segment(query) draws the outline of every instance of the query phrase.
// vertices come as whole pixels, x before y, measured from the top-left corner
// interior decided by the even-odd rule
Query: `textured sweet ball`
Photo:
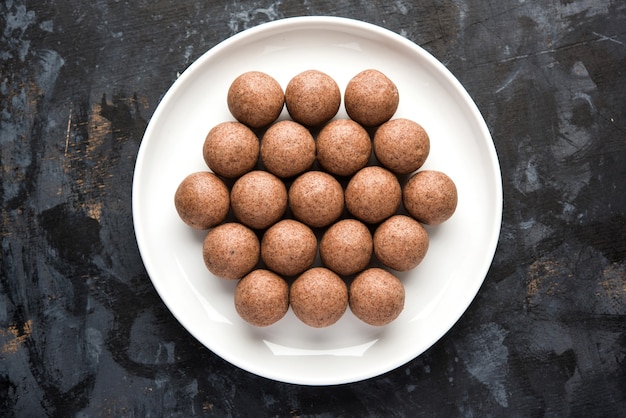
[[[281,178],[291,177],[301,173],[310,168],[314,162],[316,157],[316,148],[315,141],[309,130],[302,125],[293,121],[285,120],[276,123],[269,127],[263,136],[261,143],[260,153],[262,162],[267,170]]]
[[[313,231],[306,225],[298,221],[290,219],[284,219],[271,226],[264,234],[261,241],[261,258],[268,268],[277,273],[286,276],[294,276],[301,273],[313,265],[317,252],[317,239]]]
[[[317,148],[317,159],[321,166],[327,171],[335,175],[346,176],[352,175],[360,169],[366,166],[371,156],[372,146],[370,137],[366,130],[355,121],[348,119],[338,119],[330,122],[318,133],[316,142]]]
[[[209,231],[204,240],[203,245],[203,258],[206,266],[211,273],[223,279],[236,280],[240,279],[254,269],[260,258],[260,246],[259,239],[253,231],[240,223],[229,222],[217,226]]]
[[[346,87],[344,95],[344,104],[347,112],[351,119],[365,126],[370,127],[377,126],[389,120],[395,113],[398,107],[399,101],[399,94],[396,85],[384,74],[378,70],[368,69],[358,74],[349,81]]]
[[[334,177],[327,173],[320,171],[309,171],[297,177],[291,185],[288,192],[288,203],[294,217],[304,223],[311,227],[316,228],[328,226],[340,217],[344,208],[344,192],[342,186]]]
[[[358,273],[365,269],[370,262],[373,250],[373,245],[372,236],[367,226],[358,220],[352,219],[344,219],[330,226],[323,235],[320,241],[319,251],[322,262],[328,268],[340,275],[350,275]]]
[[[329,75],[317,70],[307,70],[297,75],[290,80],[285,90],[285,103],[288,111],[292,119],[307,126],[312,127],[320,126],[334,117],[338,112],[341,102],[341,93],[338,85]]]
[[[358,219],[364,222],[372,224],[380,222],[394,214],[400,205],[402,197],[402,189],[395,175],[388,170],[379,166],[367,166],[356,173],[350,180],[345,190],[345,203],[348,211]]]
[[[335,273],[323,267],[316,267],[306,271],[295,280],[291,286],[290,293],[290,304],[295,315],[306,325],[317,328],[327,327],[337,322],[346,311],[348,304],[348,289],[343,280]]]
[[[203,146],[203,156],[206,163],[212,171],[221,176],[228,178],[236,178],[252,170],[255,166],[259,157],[259,141],[257,137],[251,129],[245,125],[239,122],[224,122],[217,125],[210,130],[205,139]]]
[[[404,286],[398,278],[386,270],[379,268],[371,268],[361,273],[352,281],[349,291],[349,305],[352,312],[357,318],[370,325],[379,326],[387,325],[398,317],[404,308],[405,294]]]
[[[278,221],[284,213],[287,207],[287,190],[283,182],[276,176],[268,172],[260,170],[254,170],[244,175],[237,180],[232,187],[230,196],[231,204],[231,208],[235,217],[242,223],[254,229],[263,229],[268,227]]]
[[[268,125],[276,120],[282,111],[284,104],[284,93],[279,83],[272,77],[262,72],[256,71],[251,71],[242,74],[235,79],[229,88],[227,95],[227,104],[230,111],[234,118],[243,123],[253,128],[260,128]]]
[[[403,187],[403,203],[408,213],[420,222],[429,225],[435,225],[443,223],[451,217],[456,210],[458,199],[457,189],[455,184],[452,179],[442,172],[433,170],[425,170],[417,173],[410,178]]]
[[[376,157],[381,164],[396,174],[407,174],[416,170],[422,166],[428,157],[430,150],[430,143],[429,136],[421,125],[409,119],[400,118],[390,120],[382,124],[375,132],[373,142],[373,150]]]
[[[271,325],[282,319],[287,312],[289,307],[289,287],[286,281],[278,275],[270,271],[262,269],[258,269],[251,272],[238,282],[234,292],[234,302],[236,311],[243,320],[254,326],[263,327]]]
[[[375,231],[373,237],[374,253],[379,261],[388,267],[397,271],[407,271],[412,269],[419,265],[426,255],[429,245],[429,237],[427,232],[421,224],[411,217],[403,215],[394,215],[379,225]]]
[[[174,199],[175,207],[179,216],[187,225],[200,230],[208,229],[224,221],[228,213],[230,201],[228,188],[221,179],[211,172],[197,172],[189,175],[180,183],[175,193]]]

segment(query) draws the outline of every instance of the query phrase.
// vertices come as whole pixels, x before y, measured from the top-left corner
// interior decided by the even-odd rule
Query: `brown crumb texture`
[[[367,226],[358,220],[352,219],[344,219],[334,224],[328,228],[321,238],[319,250],[321,259],[325,266],[340,275],[350,275],[358,273],[365,269],[370,262],[373,250],[373,245],[372,236]]]
[[[294,276],[303,272],[313,264],[317,253],[317,239],[313,231],[306,225],[298,221],[290,219],[285,219],[280,221],[271,227],[265,232],[261,241],[261,256],[268,268],[277,273],[286,276]]]
[[[458,195],[456,186],[452,179],[443,172],[432,170],[425,170],[415,173],[406,183],[403,188],[403,203],[408,213],[420,222],[429,225],[437,225],[442,223],[449,219],[455,213],[458,202]]]
[[[275,323],[282,318],[287,313],[289,305],[289,287],[286,281],[278,275],[272,272],[262,269],[258,269],[253,271],[244,277],[236,286],[234,296],[234,302],[236,310],[242,319],[254,326],[263,327],[271,325]]]
[[[399,94],[396,85],[384,74],[378,70],[368,69],[358,74],[351,79],[346,87],[344,94],[344,104],[347,112],[351,119],[367,127],[372,127],[377,126],[389,120],[395,113],[399,104]]]
[[[399,279],[388,271],[378,268],[371,268],[363,272],[356,277],[351,284],[349,298],[349,305],[352,312],[355,316],[370,325],[379,326],[387,325],[398,317],[404,308],[405,296],[405,292],[404,287]]]
[[[212,227],[224,221],[228,213],[230,202],[229,192],[227,187],[221,179],[214,174],[208,171],[206,172],[198,172],[188,175],[179,185],[175,193],[174,200],[175,207],[180,218],[188,225],[196,229],[204,230]]]
[[[291,185],[288,192],[288,198],[289,206],[295,218],[308,225],[315,228],[328,226],[340,217],[344,208],[344,192],[342,186],[334,177],[327,173],[320,171],[309,171],[299,176]]]
[[[253,128],[259,128],[267,126],[276,120],[282,111],[284,104],[284,93],[279,83],[272,77],[262,72],[256,71],[251,71],[242,74],[235,79],[229,88],[227,95],[227,104],[231,113],[238,121],[247,125]]]
[[[293,121],[284,120],[276,123],[269,127],[262,139],[260,154],[266,169],[277,176],[283,178],[291,177],[299,174],[310,168],[314,162],[316,157],[316,145],[313,137],[307,128],[300,124]]]
[[[337,322],[348,308],[348,290],[346,285],[340,277],[328,269],[321,267],[316,267],[306,271],[295,280],[291,287],[290,294],[290,303],[295,315],[303,322],[311,327],[320,328],[329,326]]]
[[[236,218],[242,223],[254,229],[263,229],[268,227],[278,221],[283,215],[287,207],[287,190],[283,182],[277,177],[269,172],[258,170],[254,170],[239,178],[234,184],[231,190],[231,208]]]
[[[428,134],[420,124],[408,119],[401,118],[399,119],[393,119],[381,125],[375,132],[373,142],[373,149],[376,157],[381,164],[396,174],[408,174],[420,168],[426,160],[430,151],[430,142]]]
[[[380,222],[394,214],[400,205],[402,197],[402,190],[399,182],[396,176],[388,170],[378,166],[369,166],[362,169],[353,176],[346,187],[345,194],[345,200],[346,206],[349,212],[361,221],[372,224]]]
[[[210,130],[205,139],[203,146],[203,157],[208,167],[218,175],[228,178],[236,178],[252,170],[255,166],[258,160],[259,154],[259,140],[253,131],[244,124],[237,122],[224,122],[217,125]]]
[[[395,215],[381,223],[377,228],[373,236],[374,252],[379,261],[388,267],[397,271],[407,271],[417,267],[425,257],[429,246],[429,240],[428,233],[422,225],[411,217],[403,215]]]
[[[257,236],[252,230],[239,223],[225,223],[214,228],[207,233],[203,243],[203,258],[206,266],[211,273],[221,278],[232,280],[236,280],[241,278],[253,270],[258,263],[260,258],[260,244]]]
[[[329,75],[317,70],[307,70],[293,77],[288,84],[285,90],[285,101],[288,112],[294,121],[301,123],[307,126],[314,127],[322,125],[334,117],[338,111],[341,103],[341,93],[338,85]]]
[[[342,176],[349,176],[366,166],[370,158],[372,149],[372,145],[370,137],[367,131],[355,121],[348,119],[338,119],[330,122],[322,128],[317,137],[316,143],[317,147],[317,159],[322,167],[330,173]]]

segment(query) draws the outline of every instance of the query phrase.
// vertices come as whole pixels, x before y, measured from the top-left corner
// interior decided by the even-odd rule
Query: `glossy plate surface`
[[[280,20],[249,29],[224,41],[203,55],[183,73],[166,94],[151,119],[138,154],[133,185],[133,215],[138,245],[149,276],[166,305],[185,328],[206,347],[229,362],[252,373],[283,382],[312,385],[326,385],[352,382],[376,376],[401,366],[429,348],[449,330],[466,310],[480,288],[493,258],[500,230],[502,207],[501,175],[494,145],[482,116],[464,88],[442,64],[422,49],[399,35],[376,26],[348,19],[324,17],[305,17]],[[307,69],[317,69],[332,76],[343,91],[350,78],[367,68],[377,68],[397,84],[401,102],[395,117],[409,118],[423,125],[431,137],[431,153],[423,168],[444,171],[455,181],[460,196],[456,214],[443,225],[429,228],[430,248],[423,262],[413,271],[399,275],[406,288],[406,307],[397,320],[385,327],[368,326],[357,319],[348,310],[339,322],[328,328],[314,329],[302,324],[291,311],[279,322],[267,328],[256,328],[245,323],[238,317],[233,304],[234,283],[213,277],[204,266],[201,249],[205,232],[192,230],[178,218],[173,201],[175,190],[185,176],[195,171],[208,170],[202,158],[202,145],[209,130],[218,123],[233,119],[226,106],[227,90],[234,78],[245,71],[258,70],[272,75],[285,88],[291,77]],[[342,104],[338,118],[347,116]],[[284,110],[281,118],[289,117]]]

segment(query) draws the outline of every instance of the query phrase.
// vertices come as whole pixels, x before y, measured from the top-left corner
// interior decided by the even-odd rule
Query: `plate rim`
[[[471,305],[483,284],[494,260],[502,225],[503,198],[501,169],[494,142],[486,122],[476,104],[460,82],[445,65],[417,44],[397,33],[375,24],[349,18],[332,16],[298,16],[267,22],[244,30],[225,39],[209,49],[185,69],[169,88],[158,104],[149,121],[138,150],[132,181],[132,212],[135,237],[144,267],[157,293],[170,312],[183,327],[188,332],[207,349],[237,367],[259,376],[280,382],[313,386],[346,384],[376,377],[392,371],[421,355],[433,346],[455,326]],[[372,39],[385,38],[395,43],[399,43],[430,62],[464,100],[464,105],[471,111],[486,142],[487,156],[498,176],[491,179],[491,188],[495,192],[492,211],[496,216],[488,241],[489,245],[484,248],[485,257],[480,274],[481,279],[477,283],[466,303],[450,323],[443,327],[427,348],[416,354],[408,354],[388,363],[384,366],[374,368],[374,372],[353,374],[348,378],[336,378],[330,377],[323,381],[297,378],[287,379],[271,375],[253,366],[244,366],[229,355],[206,345],[201,338],[188,328],[171,306],[160,285],[153,278],[155,273],[148,256],[148,245],[144,242],[145,236],[143,225],[139,216],[142,205],[139,199],[141,182],[139,169],[147,155],[151,137],[157,121],[169,101],[195,72],[195,68],[202,66],[213,57],[231,45],[253,37],[258,33],[271,30],[283,33],[296,30],[312,29],[322,26],[342,32],[356,33],[362,36],[366,34]]]

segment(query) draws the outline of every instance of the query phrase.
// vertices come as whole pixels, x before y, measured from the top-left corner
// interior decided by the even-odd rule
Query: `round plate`
[[[284,382],[312,385],[342,384],[373,377],[399,367],[422,353],[444,335],[462,315],[478,292],[493,258],[500,230],[502,207],[501,176],[495,148],[485,123],[476,106],[462,86],[444,66],[424,50],[397,34],[373,25],[343,18],[321,17],[300,17],[281,20],[261,25],[233,36],[205,53],[184,72],[165,95],[150,121],[138,154],[133,185],[133,215],[138,245],[149,276],[164,302],[184,327],[207,348],[236,366],[258,375]],[[218,279],[209,273],[202,260],[202,242],[206,232],[192,230],[179,219],[173,201],[175,190],[184,177],[193,172],[207,170],[202,155],[202,145],[209,130],[218,123],[232,119],[226,104],[227,91],[233,79],[245,71],[258,70],[272,75],[284,87],[293,76],[307,69],[319,69],[334,78],[343,92],[348,81],[359,72],[369,68],[377,68],[397,84],[401,102],[395,117],[409,118],[423,125],[431,138],[431,152],[423,168],[444,171],[454,180],[458,188],[459,204],[453,217],[440,226],[428,227],[430,246],[424,261],[414,270],[399,275],[406,288],[406,308],[395,321],[383,328],[366,325],[352,315],[349,308],[337,324],[317,330],[301,323],[290,309],[285,317],[272,326],[258,329],[243,322],[234,310],[233,295],[235,282]],[[347,118],[343,105],[336,118]],[[284,109],[281,119],[289,117]]]

